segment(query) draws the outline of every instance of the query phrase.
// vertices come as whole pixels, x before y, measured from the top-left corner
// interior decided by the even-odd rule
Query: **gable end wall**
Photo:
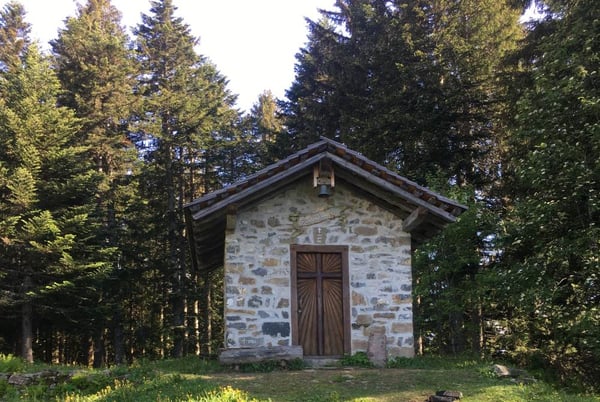
[[[347,245],[349,249],[350,309],[345,313],[350,315],[352,353],[367,351],[369,337],[373,332],[386,334],[388,357],[414,356],[412,314],[411,235],[402,231],[402,220],[389,212],[356,195],[341,181],[337,183],[332,197],[319,199],[308,178],[250,207],[240,208],[237,214],[235,229],[227,232],[225,242],[225,348],[238,348],[291,345],[290,244]]]

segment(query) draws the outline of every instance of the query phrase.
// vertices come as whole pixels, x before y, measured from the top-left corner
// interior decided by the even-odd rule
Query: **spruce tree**
[[[246,133],[242,139],[238,153],[242,172],[247,173],[255,171],[272,163],[275,161],[277,152],[275,148],[279,136],[283,133],[284,129],[277,100],[274,96],[271,91],[265,91],[260,95],[248,114],[244,116],[241,123],[242,131]]]
[[[596,363],[600,357],[600,311],[597,304],[600,291],[600,275],[598,257],[600,253],[600,135],[598,69],[600,58],[600,5],[593,0],[580,1],[548,1],[549,11],[547,18],[535,23],[527,39],[526,52],[522,52],[520,61],[525,68],[519,72],[515,115],[509,139],[505,173],[506,181],[504,197],[507,201],[503,223],[505,248],[501,274],[506,314],[512,318],[508,323],[515,340],[509,346],[517,351],[520,357],[527,359],[532,355],[556,373],[565,383],[597,389],[600,372]]]
[[[430,310],[436,317],[423,317],[422,323],[430,323],[422,330],[435,332],[442,351],[460,352],[468,347],[481,348],[482,319],[477,294],[461,291],[475,285],[482,266],[473,261],[484,261],[491,217],[487,211],[493,203],[489,192],[502,170],[496,153],[504,130],[502,118],[506,109],[505,90],[500,84],[503,71],[503,58],[517,45],[522,33],[518,20],[520,9],[507,1],[405,0],[399,1],[354,0],[336,2],[336,11],[322,12],[323,20],[310,23],[309,44],[297,55],[296,78],[289,91],[283,110],[289,135],[280,136],[280,147],[292,148],[295,142],[306,143],[322,135],[342,141],[374,160],[418,182],[448,194],[452,193],[479,212],[465,217],[455,228],[435,241],[436,253],[432,252],[433,244],[421,246],[421,255],[416,255],[415,276],[423,305],[448,306]]]
[[[21,68],[5,75],[0,82],[0,90],[4,95],[0,102],[0,216],[0,231],[2,238],[0,256],[4,277],[1,283],[3,298],[3,317],[19,317],[22,324],[20,335],[23,356],[28,362],[33,360],[33,335],[39,323],[45,320],[54,321],[54,326],[66,330],[73,324],[84,322],[89,300],[93,299],[95,278],[104,274],[111,250],[100,244],[94,253],[84,243],[95,223],[89,218],[93,208],[94,191],[100,179],[85,158],[86,147],[77,144],[76,134],[80,127],[72,111],[67,108],[56,106],[60,85],[47,60],[43,58],[35,45],[30,45],[25,53]],[[95,255],[96,259],[90,259],[89,254]]]
[[[493,230],[497,221],[498,202],[493,191],[503,171],[499,158],[506,128],[507,100],[501,78],[507,74],[506,58],[518,45],[523,33],[518,20],[520,10],[503,1],[443,1],[434,2],[432,17],[432,38],[435,44],[433,56],[440,68],[439,73],[440,105],[446,112],[447,125],[441,139],[431,152],[435,159],[448,159],[449,164],[440,164],[440,178],[454,184],[450,187],[433,179],[428,180],[445,193],[453,194],[470,207],[471,211],[460,218],[458,223],[449,228],[438,238],[416,251],[415,275],[419,282],[417,290],[423,308],[431,308],[420,316],[418,329],[424,333],[436,330],[439,334],[432,349],[459,353],[469,348],[477,354],[485,347],[484,324],[495,316],[496,301],[486,297],[494,267],[490,256],[498,245],[491,241],[497,237]]]
[[[493,147],[502,92],[497,84],[503,55],[514,47],[520,38],[520,28],[517,21],[519,12],[506,2],[408,0],[404,1],[355,0],[336,2],[337,10],[322,12],[322,20],[318,22],[309,21],[309,42],[297,55],[296,78],[287,93],[288,102],[284,103],[283,112],[290,136],[281,138],[282,146],[293,148],[298,143],[308,143],[322,135],[342,141],[373,159],[423,184],[427,184],[428,177],[442,175],[460,185],[473,184],[479,186],[491,169],[481,165]]]
[[[122,251],[124,237],[129,235],[124,232],[125,209],[131,197],[129,185],[134,161],[137,157],[135,147],[128,135],[128,125],[137,99],[133,92],[136,71],[133,56],[128,46],[128,37],[120,24],[121,15],[109,0],[88,0],[86,4],[78,6],[77,16],[68,18],[57,39],[51,42],[55,68],[64,90],[61,94],[60,103],[73,109],[82,123],[78,136],[80,142],[88,147],[88,153],[102,179],[98,187],[94,216],[97,220],[99,230],[91,235],[90,242],[105,243]],[[97,313],[93,328],[86,329],[93,333],[95,354],[94,365],[98,366],[105,361],[104,333],[107,322],[112,322],[116,363],[123,363],[124,351],[122,332],[122,316],[121,293],[118,284],[122,282],[114,279],[111,286],[105,286],[102,307]],[[123,267],[118,252],[113,263],[113,275],[117,276]]]
[[[188,246],[184,234],[183,204],[204,192],[209,191],[219,185],[219,171],[213,168],[214,164],[215,147],[221,139],[220,133],[230,130],[238,119],[238,115],[232,106],[235,99],[226,88],[226,80],[218,72],[214,66],[196,53],[194,48],[198,42],[182,19],[175,16],[175,8],[170,0],[151,2],[150,14],[142,16],[142,23],[135,29],[137,57],[141,67],[136,91],[143,99],[143,104],[137,117],[136,130],[146,161],[143,177],[142,191],[149,199],[148,204],[152,211],[151,221],[148,225],[148,236],[154,239],[156,243],[152,252],[153,275],[159,276],[166,284],[157,293],[161,295],[163,306],[167,306],[166,317],[170,323],[164,321],[160,310],[156,312],[157,321],[160,330],[168,334],[172,346],[171,354],[176,357],[181,356],[185,349],[184,340],[188,328],[185,314],[186,302],[192,302],[187,293],[187,283],[189,259],[186,251]]]
[[[11,1],[4,6],[0,13],[0,72],[5,72],[10,70],[19,68],[26,50],[31,42],[29,36],[31,25],[25,21],[26,13],[24,7],[19,3],[15,1]]]
[[[296,76],[294,81],[286,92],[287,101],[283,101],[281,105],[281,112],[285,127],[285,134],[277,137],[273,150],[277,158],[284,158],[290,154],[301,149],[318,140],[320,136],[341,140],[340,115],[341,111],[333,98],[338,89],[335,84],[335,67],[330,66],[337,58],[339,36],[335,31],[335,26],[325,14],[319,22],[307,20],[307,24],[309,29],[307,45],[296,54]],[[345,63],[340,58],[338,68]]]

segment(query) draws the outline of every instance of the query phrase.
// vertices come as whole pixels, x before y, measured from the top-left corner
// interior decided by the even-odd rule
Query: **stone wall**
[[[413,340],[411,285],[411,235],[402,231],[402,220],[365,199],[354,194],[348,185],[338,180],[332,196],[320,199],[308,178],[250,207],[242,208],[238,211],[235,228],[226,234],[225,253],[225,295],[226,347],[231,348],[291,345],[290,278],[290,244],[347,245],[349,249],[351,340],[352,353],[367,351],[369,336],[374,333],[384,333],[387,344],[387,353],[389,357],[414,355]]]

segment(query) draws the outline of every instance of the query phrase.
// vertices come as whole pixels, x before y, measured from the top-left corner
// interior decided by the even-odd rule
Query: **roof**
[[[236,183],[205,195],[189,203],[184,206],[188,236],[191,248],[194,268],[202,270],[211,270],[223,266],[225,234],[228,214],[240,207],[251,204],[279,190],[283,187],[302,178],[313,174],[313,167],[322,160],[329,159],[334,165],[336,182],[341,180],[404,220],[404,230],[411,233],[413,240],[417,243],[424,241],[438,233],[448,224],[453,222],[468,208],[389,170],[340,143],[322,137],[319,141],[295,153],[290,156],[255,173]]]

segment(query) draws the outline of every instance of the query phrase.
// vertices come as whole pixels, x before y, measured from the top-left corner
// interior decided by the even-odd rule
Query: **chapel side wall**
[[[364,198],[356,196],[347,185],[339,180],[331,197],[319,198],[308,179],[250,207],[239,208],[237,215],[235,229],[226,233],[225,254],[225,346],[229,348],[291,345],[290,276],[290,244],[323,245],[349,245],[350,305],[351,339],[352,353],[367,350],[369,335],[374,332],[386,334],[388,357],[414,356],[412,314],[411,239],[409,234],[402,231],[402,220]]]

